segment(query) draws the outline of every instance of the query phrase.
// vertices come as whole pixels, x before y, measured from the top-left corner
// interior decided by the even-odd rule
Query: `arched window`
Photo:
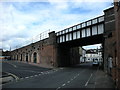
[[[34,52],[33,57],[33,62],[36,63],[37,63],[37,54],[38,53]]]
[[[28,53],[26,53],[26,62],[28,62]]]

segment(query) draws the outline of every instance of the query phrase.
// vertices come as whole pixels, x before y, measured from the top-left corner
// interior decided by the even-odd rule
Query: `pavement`
[[[115,89],[115,85],[113,80],[112,77],[105,73],[103,70],[99,69],[100,70],[96,70],[98,71],[92,76],[96,78],[91,78],[88,84],[88,88],[92,88],[90,87],[95,88],[108,88]],[[94,84],[94,85],[93,86],[93,84]]]

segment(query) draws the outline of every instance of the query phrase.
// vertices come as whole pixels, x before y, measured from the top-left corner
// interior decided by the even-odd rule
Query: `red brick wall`
[[[54,45],[46,45],[48,46],[44,46],[42,50],[40,52],[40,64],[42,64],[52,66],[56,66],[56,49]]]
[[[114,7],[116,8],[114,10],[115,12],[116,27],[116,42],[117,46],[116,44],[117,47],[116,52],[117,50],[116,63],[116,74],[117,72],[116,77],[117,75],[116,79],[116,83],[118,88],[120,89],[120,6],[119,8],[119,12],[118,10],[118,6],[116,5],[118,5],[117,1],[119,0],[113,0],[115,1],[114,5],[115,3]]]

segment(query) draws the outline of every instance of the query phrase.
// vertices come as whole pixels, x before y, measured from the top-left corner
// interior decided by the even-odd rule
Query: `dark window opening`
[[[108,38],[112,37],[112,31],[108,36]]]
[[[26,62],[28,62],[28,53],[26,53]]]
[[[37,55],[36,51],[33,55],[33,62],[36,63],[37,63]]]

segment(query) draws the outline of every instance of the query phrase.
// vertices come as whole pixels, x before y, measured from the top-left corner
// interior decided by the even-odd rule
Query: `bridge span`
[[[95,18],[85,22],[75,25],[69,28],[63,30],[56,33],[57,37],[57,43],[63,45],[74,46],[72,47],[79,46],[83,46],[88,45],[101,43],[103,42],[104,26],[104,16],[100,16],[100,17]]]

